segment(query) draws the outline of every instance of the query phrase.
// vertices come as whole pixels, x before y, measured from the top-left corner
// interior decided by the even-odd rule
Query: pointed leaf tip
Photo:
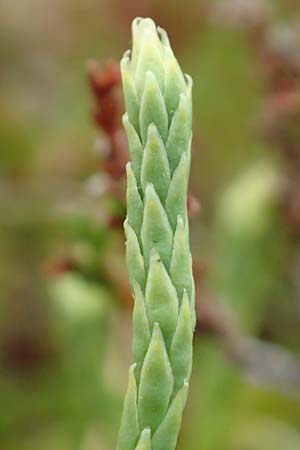
[[[129,376],[127,392],[126,392],[121,422],[118,439],[117,450],[130,450],[134,448],[138,439],[139,431],[138,417],[137,410],[137,387],[135,377],[135,369],[136,365],[134,364],[129,367]]]
[[[137,184],[139,188],[140,182],[140,174],[142,162],[143,154],[143,150],[140,138],[135,128],[132,124],[129,119],[128,113],[125,113],[122,119],[123,125],[125,129],[128,141],[131,159],[132,169],[136,178]]]
[[[139,375],[143,361],[149,345],[150,337],[150,333],[146,309],[144,297],[141,289],[138,283],[134,282],[133,286],[134,298],[133,323],[133,340],[132,345],[133,355],[135,360],[137,364],[137,368],[136,372],[138,376]]]
[[[146,145],[145,147],[141,170],[141,181],[144,191],[148,183],[152,183],[160,199],[163,203],[167,194],[170,182],[170,173],[169,164],[165,148],[156,126],[155,124],[151,123],[148,128]]]
[[[154,326],[148,350],[141,370],[140,383],[138,397],[139,422],[141,427],[150,427],[153,433],[155,431],[162,420],[167,410],[173,387],[173,376],[163,337],[157,322]]]
[[[175,450],[182,419],[182,414],[185,404],[187,395],[188,387],[188,383],[184,382],[183,386],[181,388],[175,398],[172,402],[169,408],[163,421],[155,433],[152,439],[152,450]]]
[[[192,258],[189,246],[188,234],[187,234],[184,223],[180,215],[178,216],[176,229],[174,239],[170,268],[170,273],[171,277],[180,299],[182,298],[184,290],[186,290],[191,304],[193,304],[194,290],[194,284],[192,266]]]
[[[143,212],[143,202],[140,195],[138,188],[136,179],[132,169],[132,165],[129,161],[126,166],[127,180],[127,190],[126,194],[127,206],[127,214],[128,222],[135,232],[137,236],[140,236],[140,232],[142,224]]]
[[[143,248],[143,255],[144,255],[146,271],[148,270],[149,264],[150,253],[153,248],[156,248],[166,268],[169,268],[173,242],[173,234],[166,213],[156,192],[152,184],[147,184],[145,191],[145,203],[143,221],[141,232],[141,236]]]
[[[190,114],[190,103],[187,97],[187,95],[182,93],[180,97],[178,106],[173,116],[170,126],[168,137],[166,144],[166,148],[170,165],[171,171],[173,173],[177,166],[183,153],[187,152],[191,133]]]
[[[146,285],[145,300],[149,322],[150,330],[156,322],[159,323],[160,328],[168,348],[175,330],[178,316],[178,300],[176,291],[156,249],[151,250],[150,262],[150,266]]]
[[[134,281],[137,281],[143,290],[145,287],[146,277],[144,265],[144,260],[142,255],[140,249],[139,243],[136,235],[134,231],[128,222],[127,218],[124,223],[124,227],[126,239],[126,263],[131,287],[133,287]]]
[[[174,388],[173,395],[176,395],[179,389],[187,378],[189,380],[192,364],[192,350],[193,328],[190,303],[186,291],[184,291],[183,298],[180,309],[177,326],[173,337],[170,349],[170,359],[173,370],[175,383],[174,384]]]
[[[167,214],[171,225],[173,230],[175,230],[177,223],[177,219],[178,215],[185,219],[187,215],[187,194],[188,182],[187,159],[185,151],[181,156],[179,163],[174,172],[172,178],[167,195],[165,205]]]
[[[124,97],[125,101],[126,109],[130,121],[139,134],[139,117],[140,103],[130,69],[130,62],[128,56],[125,56],[121,61],[121,70],[123,90]]]
[[[136,448],[134,449],[137,450],[151,450],[151,432],[150,428],[145,428],[142,433]]]
[[[142,142],[145,144],[147,137],[148,128],[151,123],[155,124],[164,143],[166,141],[168,133],[168,117],[165,102],[159,85],[156,77],[152,71],[148,70],[146,73],[145,82],[141,98],[141,104],[139,116],[139,120],[141,132]]]

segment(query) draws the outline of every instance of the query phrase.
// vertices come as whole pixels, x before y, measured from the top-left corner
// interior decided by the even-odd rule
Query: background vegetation
[[[298,0],[167,0],[160,2],[153,0],[1,0],[0,152],[0,450],[109,450],[114,448],[130,360],[131,302],[124,260],[124,238],[121,226],[124,215],[124,163],[128,155],[120,120],[123,109],[116,62],[130,45],[130,23],[133,17],[149,15],[168,31],[180,63],[194,79],[194,142],[190,192],[191,236],[197,292],[197,322],[193,377],[178,450],[296,450],[300,448],[300,126],[300,5]]]

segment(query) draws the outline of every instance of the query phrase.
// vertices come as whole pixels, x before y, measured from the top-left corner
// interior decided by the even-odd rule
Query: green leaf
[[[138,411],[139,421],[141,428],[149,427],[153,433],[162,421],[166,413],[173,388],[173,376],[168,356],[166,350],[163,337],[158,324],[155,323],[149,347],[141,370],[140,383],[138,395]]]
[[[126,166],[127,180],[127,195],[126,193],[127,201],[127,214],[128,222],[135,232],[138,237],[140,236],[140,232],[142,223],[143,215],[143,203],[138,190],[136,179],[132,170],[131,164],[129,161]]]
[[[139,243],[136,235],[134,231],[128,222],[127,218],[124,223],[125,235],[127,240],[126,243],[126,263],[128,271],[130,284],[132,288],[135,280],[141,286],[143,290],[145,287],[146,278],[144,264],[144,260],[141,254],[140,249]]]
[[[191,302],[193,297],[194,291],[194,286],[192,268],[192,259],[189,247],[188,236],[186,232],[184,224],[181,216],[178,216],[177,221],[177,225],[175,234],[174,239],[173,250],[171,259],[170,270],[170,275],[173,283],[177,291],[179,299],[181,299],[183,295],[185,289]]]
[[[170,183],[170,172],[168,159],[166,153],[165,147],[163,143],[156,127],[154,124],[150,124],[148,130],[147,141],[144,152],[141,171],[141,183],[144,190],[145,190],[147,184],[152,183],[162,203],[164,202],[167,194]]]
[[[151,123],[155,124],[163,141],[165,143],[168,135],[168,117],[165,102],[155,75],[151,71],[147,71],[145,80],[145,84],[141,99],[141,103],[139,119],[142,141],[144,145],[147,138],[148,128]]]
[[[137,446],[135,449],[136,450],[151,450],[151,431],[149,428],[145,428],[142,433]]]
[[[185,406],[187,396],[188,388],[189,387],[188,382],[184,382],[182,387],[173,401],[163,421],[155,433],[152,440],[152,450],[175,450],[181,423],[182,417],[182,413]]]
[[[132,23],[132,33],[133,41],[131,63],[132,72],[139,75],[135,79],[136,84],[139,85],[139,80],[143,85],[146,71],[155,67],[156,72],[155,73],[158,78],[163,84],[163,70],[162,47],[157,28],[153,20],[150,18],[140,19],[142,18],[135,18]],[[162,74],[157,71],[161,68]]]
[[[139,376],[136,377],[139,378],[140,371],[141,367],[141,363],[144,358],[148,348],[150,340],[150,333],[147,316],[145,303],[143,294],[139,285],[136,282],[134,285],[134,299],[133,322],[133,338],[132,347],[134,359],[137,364],[137,368],[135,373]]]
[[[139,433],[139,429],[137,409],[137,389],[135,377],[134,373],[135,367],[134,363],[129,369],[129,377],[128,386],[125,398],[121,422],[117,446],[117,450],[134,450],[136,444],[138,439]]]
[[[121,61],[121,67],[123,90],[124,96],[126,109],[128,116],[129,120],[132,124],[139,135],[140,130],[139,125],[139,116],[140,104],[130,70],[130,58],[129,56],[130,52],[126,52],[123,57]]]
[[[164,68],[162,58],[161,49],[156,30],[154,31],[150,30],[146,30],[144,38],[142,43],[140,52],[135,73],[135,81],[138,95],[141,96],[144,86],[147,72],[150,71],[155,77],[157,81],[158,85],[161,91],[163,89],[164,81]],[[154,34],[154,40],[152,38]]]
[[[181,157],[180,161],[172,177],[172,178],[167,196],[165,205],[168,218],[173,230],[175,230],[177,222],[177,216],[180,215],[186,221],[187,209],[187,187],[188,182],[187,171],[187,164],[186,153],[183,153]]]
[[[178,106],[180,95],[181,93],[185,93],[187,88],[185,79],[183,74],[175,57],[171,48],[166,48],[165,51],[164,67],[165,71],[165,81],[164,96],[168,113],[169,124]]]
[[[187,151],[188,146],[190,139],[191,132],[189,124],[190,110],[189,102],[185,94],[181,94],[178,107],[174,114],[170,127],[169,133],[166,145],[166,148],[171,170],[171,173],[173,173],[177,166],[180,160],[182,154]]]
[[[130,53],[131,57],[131,69],[133,73],[136,69],[137,64],[139,56],[141,46],[143,41],[142,36],[142,32],[143,28],[141,28],[142,19],[140,17],[136,17],[132,22],[131,30],[132,32],[132,49]]]
[[[165,51],[167,49],[165,48],[170,48],[170,42],[167,33],[164,29],[159,26],[157,26],[157,32],[161,42],[164,48]]]
[[[157,251],[154,248],[151,253],[150,262],[150,266],[146,285],[145,300],[150,328],[151,331],[155,322],[159,323],[160,328],[166,343],[167,349],[169,345],[176,327],[178,316],[178,300],[176,291],[164,266]]]
[[[169,354],[174,376],[174,386],[173,397],[177,394],[178,389],[183,385],[185,379],[189,379],[192,366],[192,350],[193,328],[190,304],[186,292],[184,292],[177,325],[171,345]]]
[[[126,131],[130,152],[131,161],[132,167],[138,186],[140,185],[140,174],[142,162],[143,154],[143,150],[138,133],[130,121],[127,112],[123,116],[123,124]]]
[[[143,221],[141,231],[141,236],[145,266],[146,270],[148,270],[149,264],[150,253],[153,248],[156,248],[166,268],[169,268],[172,249],[173,239],[172,229],[171,228],[165,211],[153,186],[150,184],[146,187],[145,194],[145,203]]]

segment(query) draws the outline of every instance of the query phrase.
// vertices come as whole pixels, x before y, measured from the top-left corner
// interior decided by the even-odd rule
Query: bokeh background
[[[296,0],[75,0],[2,0],[0,4],[0,48],[1,54],[0,101],[0,450],[112,450],[115,445],[130,360],[131,300],[124,261],[124,238],[121,224],[124,217],[124,165],[128,155],[120,120],[123,109],[118,63],[123,51],[130,47],[130,21],[136,16],[150,16],[167,29],[178,60],[194,81],[194,139],[189,204],[197,297],[197,326],[194,343],[194,367],[189,398],[177,450],[296,450],[300,448],[300,41],[300,2]]]

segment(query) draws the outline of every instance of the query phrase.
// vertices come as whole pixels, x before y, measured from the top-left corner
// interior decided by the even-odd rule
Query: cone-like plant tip
[[[160,42],[158,33],[155,24],[153,20],[149,18],[135,18],[132,24],[133,47],[132,48],[132,65],[135,70],[139,62],[142,58],[146,56],[146,60],[141,62],[147,63],[147,55],[143,55],[142,48],[145,43],[150,43],[151,46],[155,48],[161,53]]]
[[[121,69],[126,110],[123,120],[129,142],[131,162],[127,166],[127,218],[124,225],[126,238],[126,259],[131,287],[134,297],[133,326],[133,341],[132,348],[135,365],[130,371],[128,388],[125,400],[118,446],[118,450],[175,450],[185,404],[192,364],[192,339],[195,320],[194,301],[194,288],[188,232],[187,209],[187,192],[190,161],[191,126],[192,122],[192,79],[183,73],[172,51],[167,34],[164,30],[156,26],[152,19],[136,18],[132,25],[133,44],[131,51],[125,53],[121,62]]]

